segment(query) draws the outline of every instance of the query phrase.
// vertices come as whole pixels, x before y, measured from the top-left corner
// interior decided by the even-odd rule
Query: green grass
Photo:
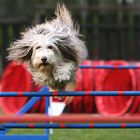
[[[52,135],[51,136],[51,140],[140,140],[140,129],[54,129],[54,131]],[[34,134],[42,134],[43,132],[43,130],[35,129],[29,130],[23,129],[19,130],[15,129],[8,134],[18,133],[19,134],[28,134],[32,132]]]

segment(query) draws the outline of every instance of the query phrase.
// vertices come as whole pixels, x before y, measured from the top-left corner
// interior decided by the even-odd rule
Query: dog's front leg
[[[55,96],[53,97],[59,100],[59,101],[63,101],[67,104],[71,103],[73,99],[73,96],[66,96],[68,97],[62,96]],[[76,84],[75,81],[70,81],[72,82],[68,82],[65,87],[64,91],[75,91]],[[57,89],[50,88],[49,91],[52,92],[59,92],[59,90]]]
[[[49,87],[49,91],[52,92],[59,92],[58,89],[54,88],[56,89],[50,88]],[[52,96],[55,98],[59,100],[60,101],[64,100],[63,99],[62,97],[58,96]]]
[[[68,83],[65,88],[65,91],[75,91],[76,86],[76,82],[74,81],[72,81]],[[65,100],[65,103],[68,104],[72,102],[74,97],[72,96],[67,96]]]

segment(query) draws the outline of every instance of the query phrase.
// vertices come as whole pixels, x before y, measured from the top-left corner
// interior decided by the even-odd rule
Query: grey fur
[[[53,88],[53,83],[56,81],[73,81],[75,78],[75,73],[78,67],[84,58],[85,59],[87,56],[87,50],[84,41],[80,40],[79,28],[75,26],[74,25],[72,21],[71,15],[65,6],[63,4],[62,6],[58,5],[55,13],[57,17],[53,19],[42,24],[29,28],[24,32],[22,34],[21,39],[18,40],[14,42],[8,50],[9,54],[8,55],[8,60],[16,60],[21,61],[27,63],[29,70],[33,76],[35,81],[40,84],[47,85]],[[49,66],[45,66],[46,70],[42,72],[41,72],[34,66],[33,62],[35,58],[33,58],[33,54],[36,52],[35,48],[38,44],[42,44],[47,46],[48,48],[49,44],[54,47],[53,48],[53,52],[50,52],[55,55],[49,57]],[[40,61],[36,63],[41,63],[41,61]],[[45,51],[44,47],[40,46],[44,49]]]

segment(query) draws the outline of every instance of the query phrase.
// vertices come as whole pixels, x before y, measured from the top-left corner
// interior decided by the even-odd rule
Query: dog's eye
[[[36,50],[41,48],[42,47],[38,46],[37,45]]]
[[[53,47],[52,46],[48,46],[48,49],[53,49]]]

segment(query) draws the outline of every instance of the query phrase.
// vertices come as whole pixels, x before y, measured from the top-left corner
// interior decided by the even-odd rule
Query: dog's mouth
[[[45,67],[49,65],[49,63],[45,62],[47,63],[42,63],[39,65],[39,69],[41,67]]]

